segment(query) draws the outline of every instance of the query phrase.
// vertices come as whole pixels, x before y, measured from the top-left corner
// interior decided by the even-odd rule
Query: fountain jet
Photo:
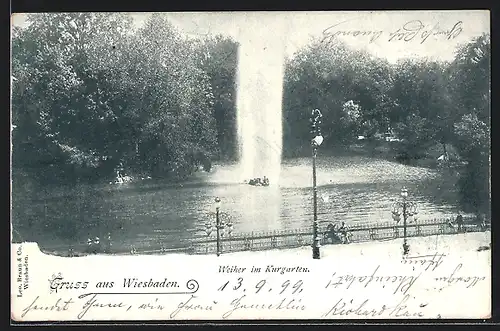
[[[251,178],[267,176],[272,184],[278,182],[281,167],[282,147],[282,103],[284,58],[285,56],[283,38],[276,33],[277,37],[272,37],[272,30],[268,25],[266,31],[247,33],[240,41],[238,52],[237,97],[237,117],[240,172],[243,181]]]

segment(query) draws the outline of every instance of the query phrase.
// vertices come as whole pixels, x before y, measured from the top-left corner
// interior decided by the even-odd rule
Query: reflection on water
[[[202,235],[208,212],[215,211],[214,199],[218,196],[222,199],[221,210],[230,215],[234,224],[234,232],[290,229],[310,226],[312,220],[311,159],[306,159],[285,160],[278,183],[271,177],[271,187],[255,187],[240,182],[236,173],[237,166],[216,167],[213,173],[202,173],[191,182],[176,185],[153,181],[120,185],[82,185],[70,188],[66,187],[32,189],[26,192],[14,186],[12,215],[14,226],[21,239],[36,241],[42,245],[54,245],[61,242],[82,241],[91,236],[104,236],[110,231],[114,240],[124,245],[147,245],[153,241],[173,246],[196,235]],[[343,221],[347,223],[391,221],[390,206],[399,196],[399,190],[403,185],[408,187],[412,198],[420,204],[420,219],[444,217],[458,213],[456,205],[457,195],[452,179],[434,170],[406,166],[391,162],[363,157],[343,157],[319,158],[317,175],[318,189],[318,209],[320,222]]]

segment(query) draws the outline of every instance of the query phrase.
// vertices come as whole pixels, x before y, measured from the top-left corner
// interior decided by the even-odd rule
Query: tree
[[[37,14],[29,16],[27,28],[13,31],[13,74],[16,79],[13,88],[13,120],[16,127],[14,141],[15,165],[24,165],[36,155],[40,157],[34,162],[43,167],[43,163],[58,164],[49,173],[54,178],[102,177],[111,174],[115,166],[122,164],[127,171],[152,174],[163,177],[181,178],[189,175],[201,161],[205,163],[217,153],[216,130],[214,118],[214,99],[209,75],[198,61],[195,45],[182,37],[162,15],[153,14],[141,29],[134,30],[129,15],[104,13],[63,13],[59,14]]]
[[[238,43],[230,38],[219,35],[213,37],[208,37],[197,42],[196,47],[196,52],[199,59],[200,66],[206,73],[209,78],[211,90],[214,96],[214,113],[217,129],[217,141],[220,151],[221,158],[235,159],[237,156],[237,135],[236,112],[236,86]]]
[[[12,100],[13,121],[17,126],[14,138],[13,162],[23,164],[32,160],[34,168],[42,170],[45,164],[49,164],[53,169],[46,173],[54,175],[47,179],[63,178],[61,171],[71,178],[79,177],[81,169],[94,168],[99,164],[103,146],[107,146],[106,141],[108,130],[109,111],[101,101],[98,72],[90,69],[93,56],[98,49],[101,56],[106,57],[104,50],[112,51],[111,45],[119,45],[130,23],[125,15],[100,13],[36,14],[28,16],[29,27],[13,32],[13,75],[18,78],[13,87]],[[106,46],[102,45],[103,40],[113,42]]]
[[[489,35],[485,34],[459,47],[456,57],[450,68],[453,97],[458,118],[454,125],[455,145],[463,159],[467,162],[466,168],[462,173],[459,183],[462,205],[464,209],[479,213],[489,213],[490,207],[490,105],[491,90],[490,83],[490,40]]]
[[[484,212],[489,213],[490,205],[490,145],[489,138],[490,134],[488,125],[477,118],[476,114],[472,113],[463,116],[461,121],[455,124],[455,133],[457,136],[457,145],[461,154],[468,163],[459,181],[459,185],[461,196],[461,202],[464,209],[476,213],[480,213]]]
[[[393,88],[391,92],[394,103],[390,114],[391,124],[397,134],[403,141],[399,147],[399,152],[410,158],[419,158],[427,148],[438,143],[447,144],[450,139],[450,126],[453,122],[449,121],[450,98],[445,76],[446,63],[423,60],[404,60],[397,64]]]
[[[473,112],[477,114],[479,120],[489,123],[490,117],[491,74],[491,51],[490,38],[489,34],[484,34],[460,46],[457,50],[455,58],[450,67],[451,85],[456,106],[460,114],[459,118],[466,113]]]
[[[190,175],[195,167],[199,155],[210,157],[217,153],[215,123],[213,113],[214,99],[208,76],[200,67],[197,61],[195,46],[183,38],[162,15],[156,14],[151,16],[134,37],[130,46],[131,60],[128,64],[128,71],[134,83],[131,93],[131,100],[124,112],[125,118],[134,123],[135,131],[139,133],[135,138],[133,146],[137,145],[137,159],[140,166],[156,176],[181,178]]]
[[[361,107],[352,100],[349,100],[342,105],[342,114],[341,121],[345,128],[349,131],[355,133],[359,132],[361,128],[362,122],[362,118]],[[348,138],[353,139],[354,135]]]
[[[387,117],[391,104],[388,95],[392,80],[392,68],[387,62],[371,56],[366,52],[351,49],[339,41],[328,43],[314,41],[299,51],[286,61],[284,95],[285,152],[296,154],[289,149],[305,149],[308,145],[308,115],[313,108],[320,108],[323,114],[323,130],[325,137],[324,148],[331,148],[349,144],[361,129],[367,134],[372,135],[381,130],[383,126],[387,126]],[[344,104],[350,100],[360,107],[360,115],[356,120],[356,125],[345,126],[343,121],[345,117]]]

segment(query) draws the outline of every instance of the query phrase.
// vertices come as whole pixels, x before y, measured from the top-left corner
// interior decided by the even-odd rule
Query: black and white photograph
[[[277,261],[286,256],[305,263],[316,260],[334,262],[338,257],[389,256],[408,261],[417,256],[437,256],[444,251],[471,258],[463,264],[489,265],[491,248],[490,119],[490,17],[488,11],[288,12],[183,12],[153,13],[89,12],[13,14],[11,23],[11,244],[34,243],[44,255],[69,261],[102,257],[117,259],[168,256],[176,261],[192,258],[210,258],[219,273],[227,257],[242,261],[255,257]],[[249,318],[258,318],[257,313],[246,312]]]

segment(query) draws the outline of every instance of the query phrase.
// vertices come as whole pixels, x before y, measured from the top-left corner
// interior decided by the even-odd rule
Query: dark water
[[[129,184],[80,185],[71,187],[13,187],[12,214],[16,240],[36,241],[43,247],[54,247],[70,242],[83,242],[91,236],[105,237],[109,231],[115,245],[143,247],[160,241],[167,246],[175,246],[195,236],[204,235],[205,223],[214,220],[215,196],[222,200],[220,211],[232,218],[234,232],[268,231],[307,227],[311,225],[313,208],[311,184],[312,183],[311,159],[293,159],[284,162],[278,184],[271,178],[271,187],[255,187],[241,183],[237,166],[215,166],[212,173],[200,173],[191,182],[176,185],[150,180]],[[360,156],[318,158],[317,174],[319,222],[339,221],[368,223],[391,220],[391,204],[398,199],[401,186],[407,186],[410,192],[410,198],[419,203],[419,219],[428,219],[452,216],[458,212],[457,203],[456,178],[450,174],[431,169],[407,166],[392,162]]]

